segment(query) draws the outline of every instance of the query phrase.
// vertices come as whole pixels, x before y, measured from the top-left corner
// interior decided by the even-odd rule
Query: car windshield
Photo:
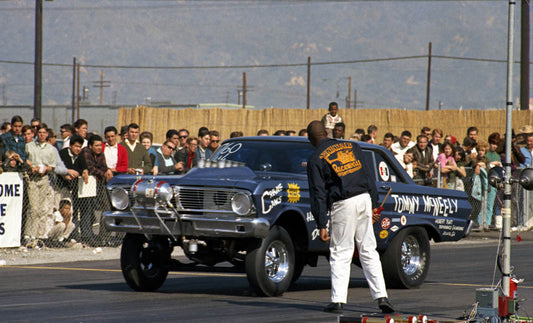
[[[211,160],[229,160],[243,163],[252,170],[257,171],[289,172],[292,173],[306,173],[306,165],[308,158],[312,155],[314,148],[310,143],[302,142],[257,141],[241,140],[243,141],[232,141],[224,143],[216,152]]]

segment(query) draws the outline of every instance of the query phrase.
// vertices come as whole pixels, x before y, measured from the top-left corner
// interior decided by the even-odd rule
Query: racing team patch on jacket
[[[337,144],[331,145],[320,154],[319,158],[326,160],[332,167],[332,168],[339,177],[342,177],[352,173],[356,172],[362,168],[361,160],[356,159],[353,148],[351,143],[342,142]]]

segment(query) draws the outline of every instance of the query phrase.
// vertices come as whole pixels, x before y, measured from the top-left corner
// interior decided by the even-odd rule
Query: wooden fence
[[[218,108],[206,109],[182,109],[154,108],[142,106],[135,108],[120,108],[118,114],[118,127],[134,122],[140,125],[142,131],[149,131],[153,133],[155,142],[163,142],[168,129],[188,129],[192,135],[196,136],[198,128],[205,126],[212,130],[218,130],[221,134],[221,139],[227,139],[232,131],[242,131],[245,136],[255,135],[259,129],[267,129],[271,134],[278,130],[293,130],[297,132],[313,120],[320,120],[327,110],[323,109],[284,109],[274,108],[261,110],[223,109]],[[409,111],[397,109],[372,109],[346,110],[339,111],[346,125],[346,133],[347,137],[358,128],[366,129],[371,124],[378,126],[378,136],[379,142],[387,131],[399,136],[403,130],[409,130],[413,135],[413,139],[419,134],[422,127],[427,126],[432,129],[439,128],[446,134],[455,135],[461,142],[466,135],[466,129],[471,126],[476,126],[479,130],[479,139],[486,139],[491,132],[499,132],[503,135],[505,131],[506,114],[504,110],[465,110]],[[512,125],[516,131],[525,124],[533,125],[533,111],[518,111],[513,111]]]

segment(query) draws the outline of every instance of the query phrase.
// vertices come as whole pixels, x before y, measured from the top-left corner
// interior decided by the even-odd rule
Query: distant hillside
[[[83,64],[138,66],[227,66],[289,64],[305,64],[309,55],[314,63],[318,63],[427,55],[429,41],[433,43],[433,54],[458,57],[506,59],[507,2],[484,1],[339,2],[223,1],[219,2],[123,1],[60,1],[44,2],[44,62],[70,64],[75,55]],[[237,103],[238,88],[242,85],[242,73],[246,71],[248,88],[247,103],[256,107],[306,107],[307,66],[218,69],[126,69],[104,68],[105,80],[111,82],[111,87],[104,90],[104,103],[145,103],[152,100],[182,104],[216,102]],[[367,63],[315,65],[311,73],[311,108],[325,108],[330,100],[338,100],[343,107],[348,85],[347,77],[352,77],[352,90],[357,89],[358,106],[368,108],[396,107],[422,110],[425,106],[427,58]],[[503,108],[505,100],[505,64],[433,58],[431,108],[437,109],[440,100],[443,108]],[[33,61],[34,35],[33,1],[0,2],[0,35],[4,45],[0,47],[0,60]],[[0,86],[5,85],[5,97],[12,104],[31,104],[33,97],[33,66],[0,63]],[[68,103],[71,99],[72,67],[44,67],[43,103]],[[99,90],[92,85],[99,80],[100,68],[86,68],[81,75],[81,83],[89,88],[89,99],[98,103]],[[518,83],[518,68],[514,77]],[[519,40],[519,27],[515,32]]]

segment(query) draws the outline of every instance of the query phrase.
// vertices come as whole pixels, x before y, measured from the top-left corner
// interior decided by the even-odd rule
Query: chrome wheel
[[[279,241],[275,241],[268,246],[265,255],[265,270],[267,275],[273,282],[277,283],[283,280],[286,276],[288,272],[289,268],[288,254],[285,245]]]
[[[403,270],[406,275],[411,275],[415,273],[419,269],[421,265],[421,251],[420,246],[417,239],[413,236],[408,236],[402,244],[401,251],[401,266]]]

